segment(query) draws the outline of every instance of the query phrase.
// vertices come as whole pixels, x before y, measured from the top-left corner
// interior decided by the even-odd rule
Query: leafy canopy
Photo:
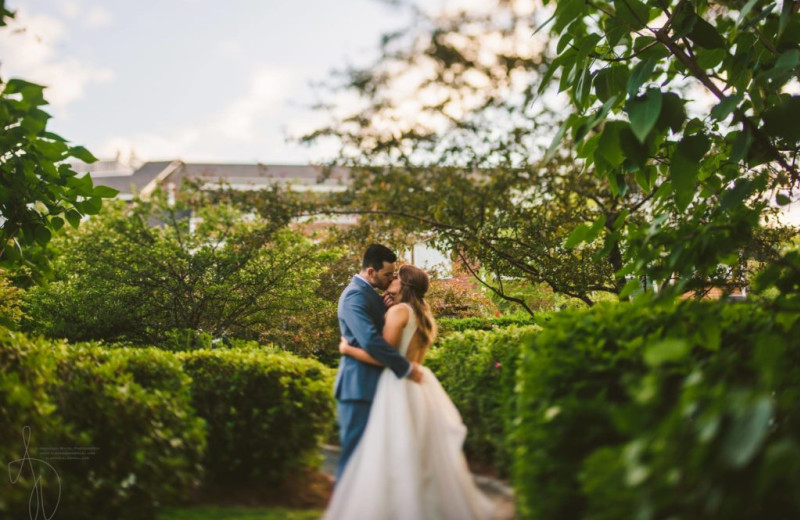
[[[613,2],[557,1],[548,31],[557,41],[558,54],[539,89],[543,93],[551,80],[558,79],[558,90],[568,94],[572,110],[553,142],[568,134],[575,142],[578,155],[600,176],[608,180],[622,198],[633,185],[651,195],[651,218],[646,224],[630,223],[616,240],[625,240],[629,251],[627,265],[618,275],[639,274],[665,284],[676,277],[675,291],[691,288],[697,279],[718,269],[721,264],[734,265],[773,199],[778,205],[790,202],[786,192],[797,186],[800,143],[797,121],[800,116],[797,75],[800,64],[800,22],[797,1],[618,0]]]

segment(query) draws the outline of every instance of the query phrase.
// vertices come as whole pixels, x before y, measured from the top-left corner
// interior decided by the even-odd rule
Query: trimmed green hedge
[[[39,339],[30,341],[25,336],[0,327],[0,465],[9,473],[0,480],[0,518],[27,518],[28,502],[33,485],[33,478],[22,460],[27,442],[29,457],[35,457],[39,445],[51,445],[58,434],[56,430],[57,419],[53,417],[55,405],[46,385],[53,379],[55,360],[49,351],[49,343]],[[40,470],[42,478],[41,486],[50,507],[47,511],[48,515],[57,499],[57,477],[45,467]]]
[[[23,458],[22,430],[29,425],[31,443],[28,449],[36,474],[46,476],[40,486],[44,494],[44,514],[65,519],[83,519],[89,511],[96,517],[127,519],[153,518],[158,504],[180,499],[201,478],[200,457],[205,445],[203,422],[193,414],[189,405],[189,380],[174,357],[156,349],[106,349],[97,345],[70,345],[34,339],[0,330],[0,356],[3,372],[0,406],[3,422],[2,452],[6,463]],[[1,494],[0,511],[13,518],[27,517],[29,496],[35,482],[27,462],[16,483],[4,482]],[[15,479],[21,467],[15,464],[13,472]]]
[[[332,390],[333,371],[317,362],[251,345],[240,348],[207,350],[176,354],[159,349],[56,342],[30,338],[0,328],[0,454],[17,482],[0,484],[0,518],[28,518],[28,501],[35,482],[27,463],[23,464],[23,427],[30,427],[28,457],[44,460],[33,462],[44,496],[47,515],[66,520],[87,518],[152,519],[160,505],[180,503],[193,488],[280,483],[288,472],[316,461],[319,437],[329,428],[333,414]],[[81,457],[64,458],[62,449],[81,450]],[[57,506],[60,478],[61,492]]]
[[[800,517],[800,371],[800,329],[797,315],[767,311],[751,304],[685,302],[679,305],[661,307],[641,302],[637,304],[598,305],[590,310],[556,314],[550,325],[524,348],[519,372],[519,419],[513,438],[516,448],[514,481],[520,517],[532,519],[748,519]]]
[[[177,354],[194,381],[191,390],[193,407],[208,423],[208,447],[204,463],[207,470],[207,484],[218,486],[234,486],[244,483],[260,482],[267,486],[277,484],[291,471],[314,462],[318,456],[318,447],[332,420],[334,411],[332,390],[334,371],[314,360],[300,358],[289,353],[273,354],[251,349],[234,348],[227,350],[202,350]]]
[[[437,320],[440,337],[445,337],[454,332],[462,332],[470,330],[496,330],[514,326],[522,327],[537,324],[541,324],[549,320],[550,313],[544,316],[538,315],[535,318],[528,315],[508,315],[492,317],[443,318]]]
[[[189,390],[190,381],[173,355],[155,348],[141,349],[109,349],[92,344],[65,346],[59,359],[52,391],[58,401],[57,415],[69,425],[70,432],[60,445],[89,447],[96,450],[87,461],[65,460],[60,471],[64,488],[63,499],[57,514],[59,518],[84,518],[87,511],[106,518],[152,518],[159,504],[179,501],[189,490],[198,485],[202,476],[200,461],[205,448],[204,422],[191,410]]]
[[[496,331],[471,331],[454,333],[440,341],[427,357],[425,363],[436,375],[459,410],[468,430],[465,446],[465,451],[471,462],[496,468],[502,474],[508,473],[511,457],[511,449],[506,441],[513,422],[515,375],[518,357],[522,344],[540,328],[538,326],[512,327]]]

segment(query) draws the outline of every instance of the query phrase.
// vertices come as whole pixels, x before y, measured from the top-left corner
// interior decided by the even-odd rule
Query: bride
[[[418,384],[385,370],[380,377],[365,432],[335,487],[334,492],[323,520],[453,520],[488,519],[492,517],[493,504],[477,488],[468,469],[462,450],[466,429],[456,408],[432,372],[424,366],[422,382]],[[436,325],[424,296],[429,286],[428,276],[422,269],[404,264],[387,291],[397,303],[388,309],[383,335],[387,342],[398,349],[407,359],[421,364],[435,338]],[[349,345],[343,340],[340,352],[365,363],[383,366],[363,349]]]

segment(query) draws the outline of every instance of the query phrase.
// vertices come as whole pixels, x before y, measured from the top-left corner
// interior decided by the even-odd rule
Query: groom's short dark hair
[[[379,271],[383,268],[383,263],[386,262],[392,263],[397,261],[397,257],[395,253],[387,247],[380,244],[371,244],[364,253],[362,263],[362,269],[372,268]]]

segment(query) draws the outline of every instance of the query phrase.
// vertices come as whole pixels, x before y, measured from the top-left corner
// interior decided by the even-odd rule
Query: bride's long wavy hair
[[[417,321],[417,332],[420,336],[422,347],[423,358],[435,340],[437,332],[437,326],[430,308],[424,297],[430,286],[429,277],[425,271],[412,265],[402,265],[398,273],[401,285],[398,295],[400,302],[408,303],[414,311]]]

